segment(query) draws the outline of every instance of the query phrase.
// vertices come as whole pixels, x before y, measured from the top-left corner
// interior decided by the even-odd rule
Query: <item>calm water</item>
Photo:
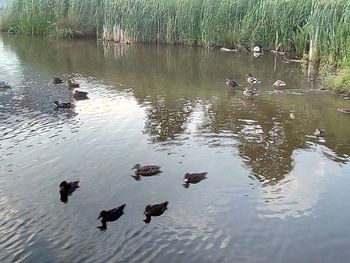
[[[306,80],[299,64],[287,64],[268,55],[257,59],[243,54],[230,54],[191,48],[140,46],[133,47],[107,46],[91,41],[66,42],[5,36],[0,36],[0,81],[9,81],[14,88],[0,92],[0,262],[277,262],[349,262],[350,230],[349,226],[350,210],[350,117],[336,112],[337,107],[350,107],[350,102],[340,97],[315,91],[317,85]],[[81,89],[89,92],[90,100],[76,101],[74,109],[54,111],[51,102],[55,100],[73,101],[70,91],[63,85],[55,86],[49,83],[52,76],[72,79],[81,84]],[[244,82],[246,72],[250,72],[262,80],[258,97],[252,100],[244,98],[241,90],[233,90],[226,87],[223,82],[228,75]],[[109,223],[106,232],[99,231],[97,218],[101,210],[117,207],[123,203],[127,204],[124,215],[116,222]],[[135,163],[161,165],[163,172],[160,176],[144,177],[136,181],[131,170]],[[166,212],[146,225],[142,220],[145,205],[167,201],[170,203]],[[74,192],[66,205],[59,200],[58,186],[61,180],[81,180],[81,188]],[[208,179],[186,189],[181,185],[185,172],[208,172]],[[272,93],[271,85],[277,79],[284,79],[289,86],[285,93]],[[316,139],[312,134],[317,127],[324,127],[327,134],[324,139]]]

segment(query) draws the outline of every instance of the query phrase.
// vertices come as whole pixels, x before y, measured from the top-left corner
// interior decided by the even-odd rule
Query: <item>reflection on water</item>
[[[141,46],[125,46],[88,41],[58,41],[8,36],[0,36],[0,81],[8,81],[13,88],[0,91],[0,214],[3,220],[0,224],[0,261],[51,262],[71,261],[76,262],[162,262],[166,261],[181,262],[327,262],[331,261],[344,262],[350,256],[347,246],[350,235],[348,228],[349,206],[344,200],[349,199],[350,117],[339,113],[336,108],[349,108],[349,101],[314,90],[317,85],[304,79],[298,64],[287,64],[267,54],[256,58],[242,54],[230,54],[194,48]],[[128,209],[122,219],[115,224],[109,224],[107,232],[96,231],[96,212],[102,207],[115,207],[121,203],[128,203]],[[130,180],[131,168],[136,162],[161,164],[163,174],[142,180],[140,175],[132,177],[140,182]],[[146,226],[142,221],[144,208],[149,203],[155,204],[163,200],[171,201],[171,209]],[[64,180],[74,181],[80,179],[83,187],[70,196],[66,206],[57,199],[57,185]],[[80,89],[89,93],[89,100],[74,100],[72,92],[64,85],[51,85],[52,76],[80,83]],[[248,71],[262,81],[258,88],[259,97],[248,99],[241,94],[246,86],[245,76]],[[181,187],[187,171],[206,171],[211,177],[192,188]],[[73,109],[53,110],[52,101],[72,101]],[[279,78],[288,84],[285,92],[274,92],[271,86]],[[235,89],[225,86],[225,78],[237,79],[244,85]],[[326,130],[326,138],[316,138],[313,133],[318,127]],[[102,230],[107,227],[106,220],[102,222]]]

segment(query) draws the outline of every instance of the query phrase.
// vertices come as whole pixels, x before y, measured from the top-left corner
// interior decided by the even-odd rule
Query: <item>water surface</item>
[[[0,262],[348,262],[350,237],[349,221],[350,213],[350,163],[350,117],[337,112],[337,107],[349,107],[349,102],[338,96],[317,91],[317,83],[307,81],[299,64],[288,63],[267,54],[257,59],[245,54],[221,53],[215,50],[175,47],[105,45],[94,41],[60,41],[8,36],[0,36],[0,81],[8,81],[13,86],[11,90],[0,91]],[[81,84],[81,89],[89,92],[90,100],[76,101],[73,109],[56,111],[51,107],[54,100],[73,101],[72,94],[64,85],[52,85],[49,80],[54,76],[71,79]],[[231,76],[245,84],[245,75],[248,71],[263,81],[258,88],[259,96],[249,100],[242,95],[242,89],[232,89],[225,86],[225,78]],[[116,222],[108,223],[107,231],[99,232],[97,218],[101,210],[116,207],[127,203],[124,215]],[[131,170],[136,163],[161,165],[163,173],[136,181]],[[168,210],[149,224],[142,222],[145,205],[169,201]],[[81,188],[71,195],[67,204],[60,202],[58,184],[64,180],[80,180]],[[181,185],[185,172],[208,172],[208,179],[186,189]],[[287,82],[287,91],[280,93],[273,92],[271,86],[277,78]],[[313,132],[318,126],[326,129],[326,138],[314,138]]]

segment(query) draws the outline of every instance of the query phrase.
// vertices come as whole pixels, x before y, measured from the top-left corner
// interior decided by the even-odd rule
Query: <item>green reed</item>
[[[215,0],[94,0],[13,0],[4,13],[1,23],[1,29],[30,34],[53,34],[59,37],[74,36],[74,32],[87,33],[103,32],[103,28],[111,33],[117,24],[129,38],[137,42],[177,43],[192,45],[236,47],[241,46],[249,48],[257,44],[282,51],[291,51],[301,54],[313,48],[317,55],[327,59],[330,63],[339,64],[349,60],[350,26],[350,2],[345,0]],[[62,23],[65,19],[71,21],[74,17],[74,23]]]

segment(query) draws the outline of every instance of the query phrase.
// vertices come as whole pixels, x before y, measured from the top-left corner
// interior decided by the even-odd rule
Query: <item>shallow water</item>
[[[349,218],[350,180],[350,117],[337,112],[337,107],[350,107],[350,102],[338,96],[316,91],[318,84],[306,81],[299,64],[287,63],[268,54],[257,59],[244,54],[231,54],[192,48],[170,47],[104,45],[95,41],[58,41],[7,36],[0,36],[0,81],[7,81],[14,87],[0,92],[0,262],[348,262],[350,238]],[[63,85],[52,85],[49,80],[54,76],[71,79],[81,84],[80,90],[88,91],[90,99],[74,102],[75,108],[56,111],[51,107],[54,100],[73,101],[71,92]],[[259,97],[248,99],[242,95],[242,89],[229,89],[224,83],[226,76],[233,76],[246,86],[244,79],[248,71],[263,81],[258,88]],[[127,203],[124,215],[118,221],[109,223],[106,232],[99,231],[97,218],[101,210],[116,207]],[[136,181],[131,170],[135,163],[161,165],[163,173]],[[145,205],[169,201],[168,211],[146,224],[142,221]],[[81,187],[70,196],[67,205],[60,201],[58,186],[62,180],[80,180]],[[207,179],[186,189],[181,185],[185,172],[209,172]],[[288,85],[286,92],[278,93],[272,91],[271,86],[276,79],[284,79]],[[313,133],[318,126],[326,129],[326,137],[322,139],[314,138]]]

